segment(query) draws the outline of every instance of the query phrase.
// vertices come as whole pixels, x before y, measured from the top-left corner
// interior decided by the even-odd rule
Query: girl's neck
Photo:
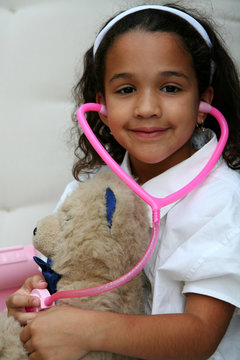
[[[176,153],[164,160],[158,163],[154,164],[143,163],[137,159],[132,157],[130,153],[129,155],[130,165],[132,173],[137,179],[137,182],[141,185],[142,185],[153,178],[161,174],[179,163],[180,163],[193,155],[195,151],[190,145],[189,147],[185,147],[186,151],[183,157],[181,152],[181,158],[178,158],[178,156],[176,156]]]

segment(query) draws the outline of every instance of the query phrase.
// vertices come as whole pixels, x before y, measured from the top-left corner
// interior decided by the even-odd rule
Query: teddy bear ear
[[[105,195],[106,199],[106,212],[108,225],[111,230],[112,224],[112,218],[116,208],[116,198],[113,192],[110,188],[107,188],[106,191]]]

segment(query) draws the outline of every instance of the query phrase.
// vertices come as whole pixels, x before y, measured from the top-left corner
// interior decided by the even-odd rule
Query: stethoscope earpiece
[[[212,106],[209,104],[205,102],[201,101],[199,107],[199,112],[206,113],[210,113],[212,109]]]
[[[101,105],[101,107],[99,113],[100,113],[106,116],[108,115],[106,106],[105,105]]]

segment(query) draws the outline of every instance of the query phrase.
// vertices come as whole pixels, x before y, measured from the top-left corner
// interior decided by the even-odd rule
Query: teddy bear
[[[43,269],[43,274],[48,282],[50,292],[78,289],[83,289],[104,284],[114,280],[129,271],[139,260],[145,251],[149,238],[149,221],[147,205],[112,172],[108,171],[101,171],[92,178],[80,184],[65,200],[55,213],[46,217],[39,221],[33,235],[33,244],[38,251],[49,259],[46,265],[42,259],[35,259]],[[67,304],[87,309],[92,309],[130,314],[143,314],[143,289],[146,284],[146,280],[142,271],[129,282],[111,291],[92,296],[57,300],[56,305]],[[11,317],[1,316],[0,321],[0,328],[5,330],[0,333],[0,360],[20,360],[29,359],[19,339],[20,325]],[[88,354],[82,359],[87,360],[130,360],[130,357],[104,352],[93,352]]]

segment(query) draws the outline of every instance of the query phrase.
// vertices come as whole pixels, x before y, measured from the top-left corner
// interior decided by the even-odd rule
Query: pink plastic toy
[[[46,309],[50,307],[55,306],[55,302],[54,302],[50,305],[47,306],[45,303],[45,299],[49,297],[50,294],[48,290],[46,289],[34,289],[31,293],[30,295],[33,296],[39,297],[40,299],[40,306],[36,308],[27,307],[26,310],[28,312],[38,312]]]
[[[35,248],[31,245],[26,246],[22,246],[10,247],[0,249],[0,312],[5,308],[5,302],[8,296],[19,288],[24,282],[27,277],[37,274],[39,272],[37,264],[34,262],[33,257],[37,255]]]
[[[97,139],[87,122],[85,116],[85,112],[94,111],[107,115],[107,111],[104,105],[92,103],[88,103],[81,106],[77,112],[77,118],[86,136],[94,148],[106,163],[126,184],[152,208],[152,216],[153,222],[151,239],[145,252],[139,261],[130,271],[114,281],[98,286],[92,288],[75,290],[58,292],[44,299],[44,306],[46,307],[51,305],[55,300],[63,298],[80,297],[90,296],[109,291],[122,285],[129,281],[141,271],[147,263],[154,251],[158,238],[160,227],[160,209],[165,206],[178,200],[186,195],[203,181],[215,165],[221,155],[227,141],[228,135],[228,128],[227,123],[224,117],[217,109],[206,103],[202,102],[200,104],[199,111],[205,113],[209,113],[214,116],[220,125],[221,135],[217,146],[208,162],[198,175],[185,186],[179,190],[163,198],[157,198],[152,196],[148,193],[138,184],[114,161]]]

